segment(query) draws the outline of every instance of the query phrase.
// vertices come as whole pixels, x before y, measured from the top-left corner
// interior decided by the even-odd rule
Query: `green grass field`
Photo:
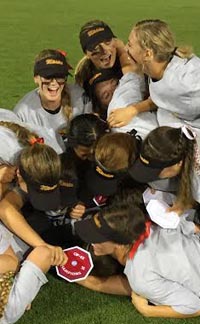
[[[12,109],[17,101],[27,92],[31,90],[34,86],[32,75],[32,67],[35,55],[44,48],[60,48],[66,50],[71,64],[75,66],[76,62],[82,57],[78,39],[79,30],[82,24],[91,19],[102,19],[109,23],[116,35],[126,41],[132,26],[137,20],[148,18],[159,18],[167,20],[177,36],[177,44],[192,44],[196,53],[200,55],[200,44],[198,40],[200,25],[199,15],[200,9],[200,0],[156,0],[152,1],[144,0],[137,1],[131,0],[103,0],[99,1],[67,0],[61,0],[57,1],[49,0],[0,0],[0,37],[1,41],[0,52],[0,69],[1,73],[0,86],[0,107]],[[150,319],[144,318],[135,311],[128,298],[104,295],[89,291],[74,284],[69,284],[49,276],[50,283],[44,287],[32,306],[32,310],[26,313],[19,323],[24,324],[80,324],[108,324],[113,323],[119,324],[160,323],[164,324],[179,323],[198,323],[200,319],[176,320]]]

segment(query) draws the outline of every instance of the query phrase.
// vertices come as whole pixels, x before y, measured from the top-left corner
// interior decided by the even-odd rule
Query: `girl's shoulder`
[[[39,95],[38,88],[35,89],[29,92],[18,102],[14,108],[14,112],[16,113],[23,108],[26,107],[30,108],[36,106],[34,105],[39,106],[37,105],[41,106],[40,98]]]

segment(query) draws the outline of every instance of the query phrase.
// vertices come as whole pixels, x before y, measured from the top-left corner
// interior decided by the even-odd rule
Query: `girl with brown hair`
[[[85,280],[79,283],[86,287],[91,289],[108,293],[130,295],[130,290],[132,290],[132,303],[139,312],[146,317],[185,318],[196,317],[200,315],[200,302],[199,293],[200,283],[199,256],[200,258],[199,225],[193,220],[193,211],[191,211],[190,217],[182,216],[178,225],[175,229],[163,228],[146,220],[146,213],[141,204],[134,199],[134,192],[126,192],[115,197],[112,204],[93,216],[92,218],[84,220],[75,224],[76,233],[87,243],[92,244],[95,255],[99,256],[106,255],[110,255],[116,259],[125,266],[124,273],[129,281],[127,283],[124,278],[118,276],[114,276],[102,278],[94,277]]]
[[[114,133],[106,134],[100,138],[96,145],[94,161],[90,168],[85,174],[85,186],[92,196],[101,196],[107,198],[115,194],[122,181],[128,177],[128,170],[136,160],[138,156],[140,147],[141,139],[137,135],[135,129],[130,133]],[[132,187],[134,184],[132,180]]]
[[[112,31],[110,27],[103,21],[99,20],[92,20],[82,25],[79,36],[81,46],[83,51],[85,55],[79,62],[75,70],[75,77],[77,84],[83,87],[85,82],[87,82],[95,72],[96,70],[107,69],[111,69],[111,68],[121,76],[122,76],[120,63],[117,55],[117,51],[115,43],[115,36]]]
[[[131,175],[136,181],[148,183],[159,179],[173,178],[177,177],[178,182],[177,195],[176,201],[173,207],[173,209],[180,213],[189,208],[195,205],[195,201],[200,203],[199,164],[199,153],[198,144],[199,140],[195,133],[191,129],[184,126],[181,128],[174,128],[166,126],[162,126],[152,131],[145,139],[142,145],[139,158],[129,171]]]

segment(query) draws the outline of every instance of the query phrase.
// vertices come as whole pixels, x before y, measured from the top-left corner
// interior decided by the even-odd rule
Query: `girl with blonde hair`
[[[55,131],[59,131],[67,125],[72,116],[75,116],[82,113],[91,111],[90,105],[84,104],[83,97],[83,90],[76,84],[67,84],[67,78],[70,73],[71,68],[66,58],[66,53],[62,51],[53,49],[45,49],[38,54],[35,60],[34,67],[34,81],[38,86],[38,88],[33,90],[27,94],[18,102],[14,109],[14,111],[22,121],[46,127]]]
[[[134,105],[129,107],[126,113],[127,119],[132,117],[144,109],[149,110],[152,102],[158,107],[157,114],[158,122],[160,126],[165,125],[173,126],[174,123],[180,126],[186,123],[198,129],[200,128],[199,110],[200,96],[199,80],[200,66],[200,59],[194,55],[191,48],[187,47],[177,47],[174,36],[166,22],[158,19],[149,19],[137,22],[129,36],[129,40],[127,45],[129,57],[142,66],[143,72],[149,76],[149,90],[150,96],[149,103],[145,102]],[[113,114],[114,123],[125,120],[120,110],[114,112],[115,116]]]

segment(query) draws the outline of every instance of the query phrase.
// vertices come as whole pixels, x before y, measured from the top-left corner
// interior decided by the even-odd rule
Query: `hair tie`
[[[35,143],[44,144],[44,138],[40,137],[36,138],[33,138],[29,140],[30,145],[34,145]]]
[[[59,49],[57,49],[57,53],[58,52],[65,57],[68,70],[73,70],[73,67],[68,63],[67,58],[68,53],[66,51]],[[68,72],[69,75],[72,76],[71,73]]]
[[[189,127],[184,125],[184,126],[181,127],[182,134],[183,133],[186,137],[187,139],[191,140],[195,140],[197,136],[195,132]]]
[[[137,130],[133,129],[130,131],[126,133],[129,134],[129,135],[137,140],[137,142],[141,144],[142,142],[142,138],[141,137],[137,132]]]
[[[65,57],[67,56],[67,52],[63,50],[59,49],[56,50]]]

